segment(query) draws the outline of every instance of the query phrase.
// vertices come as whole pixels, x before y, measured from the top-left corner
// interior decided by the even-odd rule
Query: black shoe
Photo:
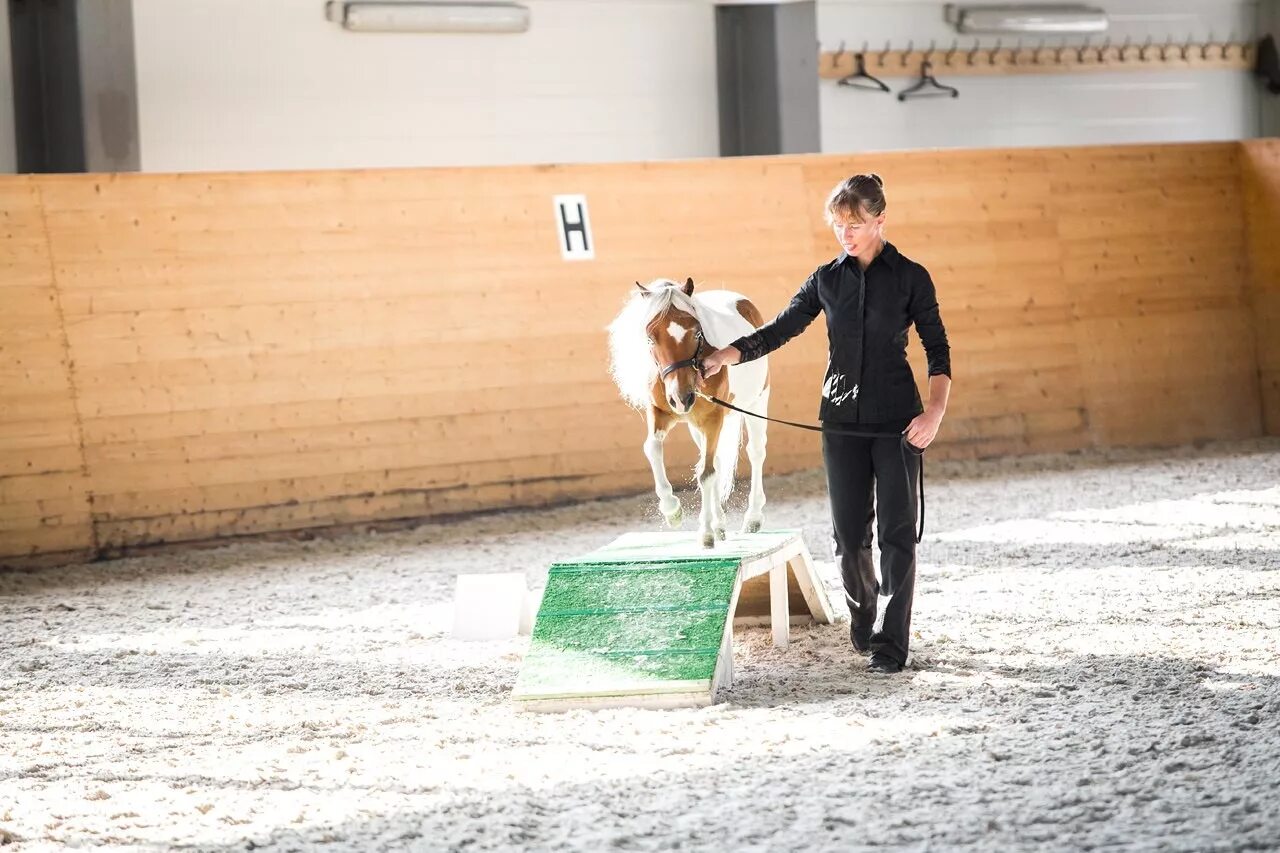
[[[867,655],[871,653],[870,642],[871,632],[861,630],[856,626],[851,623],[850,634],[851,644],[856,652],[862,655]]]
[[[868,666],[869,671],[881,674],[894,674],[902,672],[904,668],[902,664],[887,655],[877,653],[872,655],[871,659]]]

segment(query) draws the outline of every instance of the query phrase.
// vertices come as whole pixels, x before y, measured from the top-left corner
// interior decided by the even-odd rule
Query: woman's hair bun
[[[868,177],[870,177],[879,187],[883,188],[883,180],[878,174],[874,173],[868,173]]]

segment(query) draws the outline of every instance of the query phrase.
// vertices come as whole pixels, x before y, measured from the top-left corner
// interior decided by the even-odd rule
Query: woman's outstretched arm
[[[804,283],[789,303],[775,318],[752,333],[736,340],[729,345],[712,353],[703,359],[704,376],[712,376],[723,366],[747,362],[760,358],[778,348],[807,328],[822,310],[818,296],[818,273],[814,272]]]

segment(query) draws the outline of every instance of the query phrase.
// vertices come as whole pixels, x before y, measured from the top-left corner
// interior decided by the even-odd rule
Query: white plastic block
[[[525,592],[527,593],[523,604],[521,621],[518,632],[525,637],[531,635],[541,603],[541,599],[546,587]]]
[[[524,573],[459,574],[457,581],[452,638],[464,640],[491,640],[514,638],[520,630],[527,590]]]

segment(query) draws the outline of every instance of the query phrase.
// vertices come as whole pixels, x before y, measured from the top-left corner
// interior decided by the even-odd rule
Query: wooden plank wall
[[[6,177],[0,181],[0,559],[18,555],[87,555],[95,550],[79,425],[71,383],[71,368],[54,280],[38,182],[24,177]]]
[[[20,311],[6,312],[0,435],[0,557],[81,556],[149,544],[585,498],[648,488],[641,419],[620,403],[607,377],[604,329],[635,278],[692,276],[704,287],[727,286],[749,293],[770,316],[835,246],[820,217],[825,191],[846,173],[874,169],[885,178],[891,212],[889,238],[932,270],[952,339],[957,387],[936,455],[984,455],[1124,444],[1155,444],[1260,434],[1261,405],[1251,309],[1240,145],[1224,144],[743,159],[645,164],[305,173],[47,176],[3,179],[5,281]],[[817,327],[774,356],[775,413],[812,420],[825,356],[825,333]],[[565,263],[559,256],[550,196],[568,191],[587,194],[597,243],[595,262]],[[776,427],[770,434],[770,472],[816,465],[814,437]],[[673,475],[693,462],[691,443],[678,434],[669,455]],[[1275,160],[1256,167],[1274,183]]]
[[[1247,140],[1242,146],[1242,160],[1249,254],[1252,273],[1250,292],[1258,351],[1258,360],[1264,425],[1267,435],[1280,435],[1280,139]]]
[[[689,274],[732,281],[788,283],[813,253],[805,240],[789,248],[757,238],[750,246],[726,228],[770,235],[780,221],[804,221],[804,199],[795,191],[798,166],[764,160],[726,171],[695,163],[655,166],[109,177],[49,179],[44,187],[49,230],[76,374],[98,542],[104,548],[545,502],[644,488],[641,419],[620,403],[607,377],[604,328],[637,277]],[[593,264],[567,264],[560,259],[550,197],[562,191],[586,191],[599,244]],[[689,442],[675,442],[675,464],[692,465]]]

